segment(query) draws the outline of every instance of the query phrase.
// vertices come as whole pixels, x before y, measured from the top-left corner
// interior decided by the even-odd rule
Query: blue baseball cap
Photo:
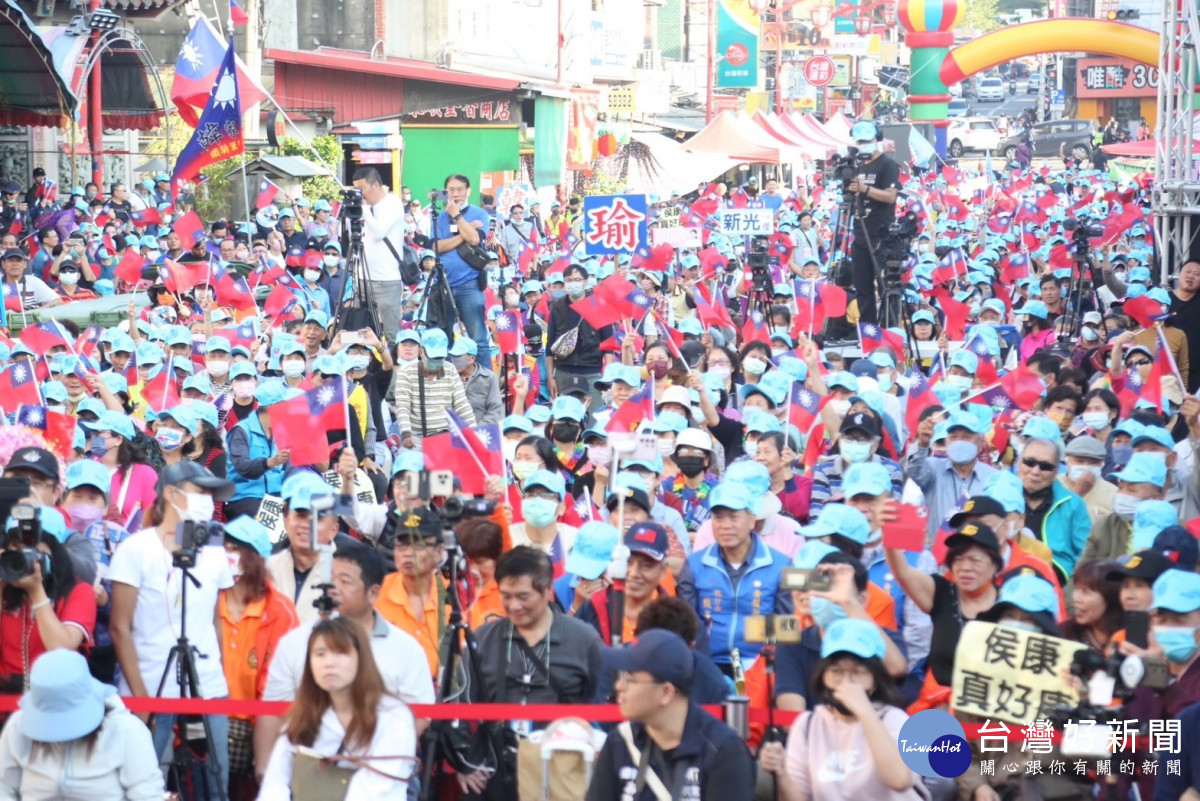
[[[422,452],[415,450],[406,450],[400,452],[395,458],[393,463],[392,474],[393,478],[401,472],[419,472],[425,469],[425,465],[424,456]]]
[[[886,645],[878,626],[869,621],[851,618],[844,618],[835,621],[825,630],[821,645],[821,656],[823,660],[839,653],[848,653],[865,660],[873,658],[882,659],[886,652]]]
[[[461,356],[465,355],[478,356],[478,347],[474,340],[468,337],[460,335],[456,337],[449,351],[449,356]]]
[[[858,379],[853,373],[847,371],[838,371],[825,378],[826,384],[830,390],[837,386],[856,394],[859,390]]]
[[[843,493],[845,498],[852,498],[858,495],[880,496],[891,493],[893,488],[890,474],[883,464],[871,462],[852,464],[846,471],[843,477]]]
[[[829,503],[824,506],[816,519],[801,530],[805,537],[812,539],[839,534],[859,544],[865,544],[871,533],[871,526],[864,514],[857,509],[843,504]]]
[[[206,353],[210,355],[217,352],[231,353],[232,347],[229,339],[224,336],[217,335],[208,338],[206,345]]]
[[[781,427],[780,421],[772,414],[756,410],[758,413],[753,415],[749,414],[745,415],[743,419],[746,427],[747,433],[770,433],[780,431]]]
[[[176,406],[158,414],[158,420],[170,419],[182,426],[194,437],[198,432],[198,422],[188,407],[180,406]]]
[[[619,533],[615,527],[602,521],[590,521],[579,528],[573,545],[564,566],[566,572],[587,580],[594,580],[603,575],[613,558],[613,554],[620,539]]]
[[[230,381],[240,378],[258,378],[258,374],[254,364],[248,361],[243,361],[232,364],[230,370],[229,375]]]
[[[583,405],[578,399],[565,395],[561,395],[551,404],[549,418],[560,420],[567,419],[582,423],[585,417],[585,411]]]
[[[325,376],[341,376],[345,374],[346,368],[346,364],[341,354],[322,354],[315,359],[313,363],[313,373]]]
[[[808,540],[793,559],[793,568],[812,570],[827,556],[832,553],[839,553],[839,549],[827,543],[816,540]]]
[[[1039,300],[1030,300],[1025,303],[1022,308],[1013,311],[1015,315],[1028,315],[1042,319],[1048,318],[1048,308],[1045,303]]]
[[[311,309],[306,315],[303,322],[306,323],[314,323],[323,328],[327,328],[329,323],[328,316],[326,313],[318,309]]]
[[[84,486],[92,487],[101,492],[107,500],[112,482],[112,476],[108,468],[98,461],[91,459],[82,459],[68,465],[66,472],[66,487],[68,491]]]
[[[685,694],[691,689],[695,667],[695,658],[688,644],[676,633],[663,629],[653,629],[640,635],[628,646],[604,649],[603,661],[612,671],[627,672],[646,672],[653,676],[656,681],[669,683]]]
[[[1173,504],[1164,500],[1143,500],[1138,505],[1133,519],[1131,543],[1130,547],[1135,551],[1152,547],[1155,538],[1163,529],[1179,524],[1179,515]]]
[[[337,491],[320,476],[313,472],[307,470],[294,473],[284,480],[281,492],[282,499],[292,509],[311,510],[313,497],[317,497],[333,494]]]
[[[1027,439],[1044,439],[1053,442],[1061,442],[1061,431],[1057,423],[1044,416],[1035,416],[1028,419],[1022,428],[1020,434]]]
[[[433,359],[446,358],[449,346],[448,336],[439,328],[426,328],[421,332],[420,337],[421,346],[425,353],[426,357]]]
[[[1131,444],[1134,448],[1141,443],[1146,442],[1153,442],[1170,450],[1173,450],[1175,443],[1169,431],[1161,426],[1148,426],[1143,426],[1142,430],[1133,435]]]
[[[950,367],[958,367],[973,376],[977,373],[979,362],[978,356],[974,353],[968,350],[959,350],[954,353],[951,359]]]
[[[923,322],[931,324],[936,324],[936,319],[934,315],[930,310],[922,309],[914,313],[912,317],[912,323],[915,324]]]
[[[754,512],[755,507],[745,487],[737,482],[733,482],[726,480],[712,490],[709,499],[709,507],[711,511],[721,508],[733,510],[744,510]]]
[[[520,431],[526,434],[533,434],[533,426],[530,420],[522,415],[507,415],[501,422],[502,435],[512,431]]]
[[[523,485],[523,490],[527,492],[534,487],[539,487],[555,493],[562,502],[566,497],[565,481],[559,473],[543,469],[535,472],[526,479]]]
[[[539,404],[529,407],[526,411],[525,415],[533,424],[544,424],[548,422],[551,417],[551,413],[549,407]]]
[[[133,440],[136,435],[133,423],[129,417],[123,413],[107,409],[92,426],[93,431],[109,431],[127,440]]]
[[[290,388],[280,381],[271,381],[260,384],[254,391],[254,397],[260,410],[298,395],[288,392]],[[297,393],[302,394],[301,390],[296,390]]]
[[[206,374],[202,373],[196,375],[190,376],[184,380],[181,389],[184,390],[195,390],[207,396],[211,391],[211,382]]]
[[[1135,452],[1122,470],[1118,472],[1110,474],[1110,478],[1130,483],[1149,483],[1159,488],[1164,488],[1167,475],[1167,469],[1165,461],[1160,454],[1145,452]]]
[[[1050,582],[1036,574],[1021,573],[1007,580],[1001,587],[997,601],[991,608],[977,615],[978,619],[996,623],[1003,615],[1005,611],[1015,608],[1029,614],[1045,632],[1057,636],[1059,631],[1056,619],[1059,607],[1058,593]]]
[[[253,517],[243,515],[226,523],[225,528],[226,536],[253,549],[265,558],[271,555],[272,546],[268,529]]]
[[[195,400],[187,407],[192,413],[198,421],[206,422],[214,429],[219,429],[219,416],[215,405],[211,402],[200,400]]]
[[[1161,574],[1153,585],[1154,600],[1153,609],[1162,609],[1182,614],[1186,614],[1200,609],[1200,573],[1173,568]]]

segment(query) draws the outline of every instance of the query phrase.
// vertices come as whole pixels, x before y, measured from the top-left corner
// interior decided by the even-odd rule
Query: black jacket
[[[599,346],[612,335],[612,325],[605,326],[598,331],[571,308],[572,300],[568,297],[563,297],[550,303],[546,346],[548,355],[553,355],[553,345],[564,334],[579,326],[577,345],[572,353],[565,357],[555,357],[555,368],[563,368],[578,373],[600,373],[603,366],[603,353]]]

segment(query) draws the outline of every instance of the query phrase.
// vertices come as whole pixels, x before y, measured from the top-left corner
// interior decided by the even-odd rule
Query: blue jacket
[[[1085,502],[1056,480],[1052,486],[1051,507],[1044,516],[1041,530],[1033,532],[1035,537],[1049,546],[1053,556],[1052,567],[1058,572],[1060,581],[1064,586],[1073,574],[1076,563],[1082,554],[1091,531],[1092,526]]]
[[[268,438],[262,427],[258,414],[252,414],[235,426],[228,439],[229,458],[228,463],[228,478],[235,483],[235,491],[230,501],[236,501],[249,498],[260,499],[266,495],[280,495],[285,471],[282,465],[268,468],[265,461],[276,454],[277,449],[273,440]]]
[[[693,574],[696,593],[696,609],[703,625],[709,626],[710,652],[715,663],[730,664],[730,652],[737,647],[743,666],[749,667],[763,645],[744,641],[745,617],[755,615],[767,615],[792,611],[791,594],[777,592],[781,572],[791,565],[791,560],[784,554],[766,545],[753,533],[748,568],[735,591],[720,554],[720,546],[715,543],[690,557],[688,563]]]

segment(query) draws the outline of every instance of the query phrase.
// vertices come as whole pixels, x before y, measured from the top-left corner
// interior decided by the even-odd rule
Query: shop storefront
[[[1083,119],[1102,120],[1105,124],[1112,116],[1135,131],[1139,119],[1144,117],[1152,130],[1155,125],[1159,70],[1155,67],[1115,57],[1079,58],[1076,69],[1076,94],[1078,101],[1078,117]]]

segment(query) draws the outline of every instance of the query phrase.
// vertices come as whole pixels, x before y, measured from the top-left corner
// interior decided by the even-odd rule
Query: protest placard
[[[767,236],[774,233],[774,219],[772,210],[765,208],[729,208],[718,211],[719,229],[721,233],[731,236]]]
[[[258,511],[256,515],[256,520],[267,528],[270,534],[271,543],[280,543],[284,537],[283,504],[281,497],[268,495],[263,497]]]

